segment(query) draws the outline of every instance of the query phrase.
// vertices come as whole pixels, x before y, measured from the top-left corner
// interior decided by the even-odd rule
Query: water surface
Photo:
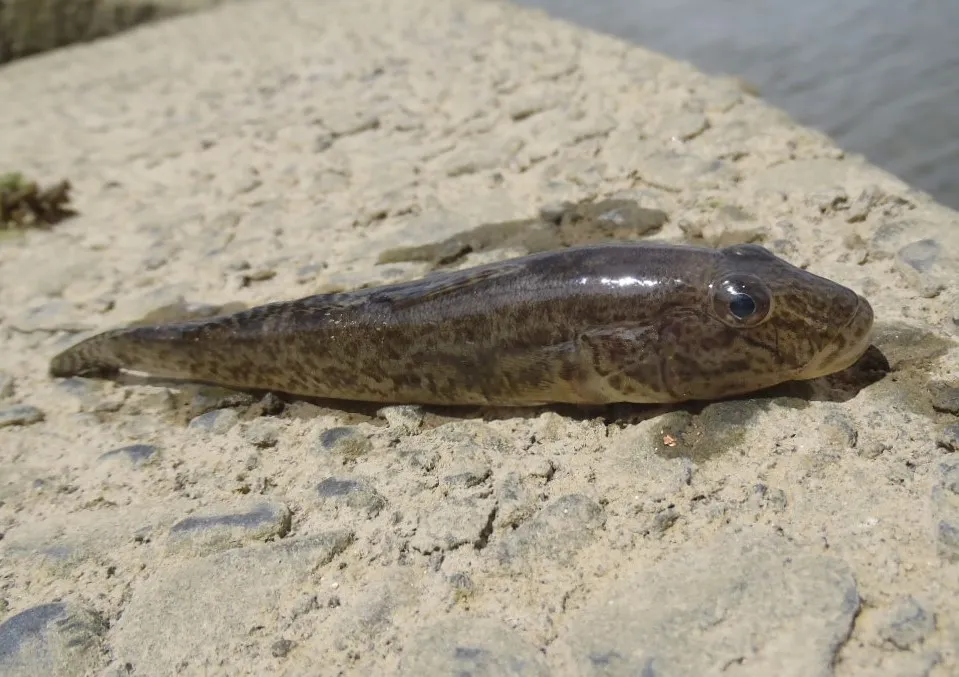
[[[727,0],[513,0],[519,4],[544,9],[551,14],[614,35],[693,64],[705,72],[739,76],[758,87],[764,99],[785,110],[798,121],[827,133],[843,148],[858,153],[915,186],[931,193],[942,203],[959,209],[959,0]]]

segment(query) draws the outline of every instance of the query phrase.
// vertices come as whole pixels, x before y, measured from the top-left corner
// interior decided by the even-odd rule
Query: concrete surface
[[[19,170],[44,182],[71,179],[79,217],[0,243],[0,665],[6,675],[459,675],[953,675],[959,673],[959,483],[958,216],[725,82],[646,51],[496,2],[456,0],[254,1],[224,6],[3,66],[0,89],[0,171]],[[751,239],[867,295],[877,312],[875,379],[853,386],[841,377],[772,394],[671,411],[616,408],[598,415],[560,410],[454,413],[400,406],[364,411],[192,388],[47,378],[48,359],[81,333],[116,326],[175,303],[258,303],[423,274],[427,262],[375,263],[383,251],[441,241],[488,222],[527,219],[562,202],[617,196],[666,213],[647,238],[716,243]],[[515,255],[513,246],[467,255],[457,266]]]

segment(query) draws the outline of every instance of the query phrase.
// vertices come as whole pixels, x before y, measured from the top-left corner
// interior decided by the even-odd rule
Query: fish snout
[[[803,369],[800,378],[811,379],[842,371],[853,365],[863,355],[870,345],[874,320],[874,312],[870,303],[863,296],[850,292],[855,295],[856,302],[850,316],[843,322],[839,323],[822,348]]]

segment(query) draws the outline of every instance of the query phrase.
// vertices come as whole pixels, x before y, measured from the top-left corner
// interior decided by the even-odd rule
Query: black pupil
[[[730,312],[736,317],[740,319],[744,319],[753,314],[756,310],[756,305],[754,301],[749,295],[742,293],[737,293],[732,299],[729,304]]]

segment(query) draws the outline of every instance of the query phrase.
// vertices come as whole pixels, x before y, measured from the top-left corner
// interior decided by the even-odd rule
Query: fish
[[[639,404],[663,404],[737,397],[787,382],[815,379],[850,368],[869,347],[874,318],[870,303],[852,289],[791,264],[758,244],[739,244],[719,248],[657,242],[609,242],[536,253],[466,269],[438,272],[415,280],[271,303],[215,317],[109,329],[70,346],[50,360],[51,377],[86,376],[108,378],[121,371],[140,372],[157,378],[206,383],[239,390],[268,391],[302,397],[392,404],[509,406]]]

